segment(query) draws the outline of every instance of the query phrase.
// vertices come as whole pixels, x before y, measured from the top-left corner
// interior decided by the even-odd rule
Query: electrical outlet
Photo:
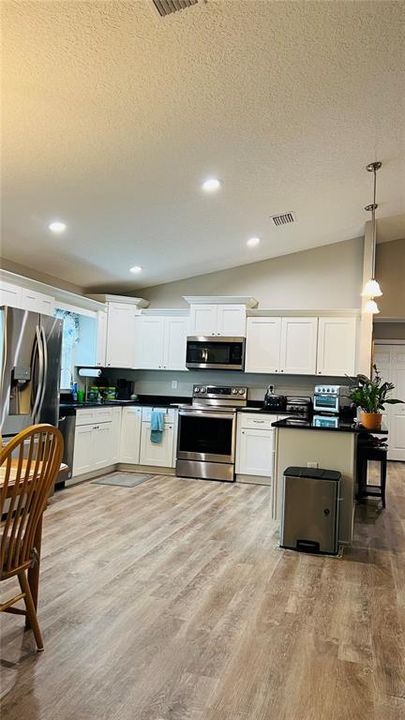
[[[178,381],[176,380],[172,380],[171,383],[171,388],[173,389],[177,389],[178,385]]]
[[[319,468],[319,463],[317,462],[307,462],[307,468]]]

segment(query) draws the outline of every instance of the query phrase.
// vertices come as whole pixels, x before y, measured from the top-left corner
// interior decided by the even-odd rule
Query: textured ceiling
[[[366,163],[378,158],[385,164],[379,174],[380,218],[405,213],[404,138],[404,37],[404,2],[227,2],[211,0],[161,19],[150,0],[102,2],[94,1],[20,2],[3,2],[3,211],[2,256],[82,286],[129,289],[163,282],[359,236],[368,217],[361,208],[372,199],[372,178],[363,170]],[[297,224],[276,230],[271,226],[268,215],[289,210],[296,211]],[[207,175],[218,175],[224,183],[220,194],[205,196],[198,185]],[[50,220],[61,217],[69,224],[64,236],[51,236],[46,227]],[[263,238],[259,247],[249,251],[244,242],[253,234]],[[127,271],[134,263],[143,266],[145,272],[135,278]]]

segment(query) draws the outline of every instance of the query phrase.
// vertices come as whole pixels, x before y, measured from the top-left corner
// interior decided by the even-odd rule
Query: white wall
[[[352,308],[360,308],[360,295],[362,283],[363,261],[363,237],[347,241],[287,255],[218,272],[203,275],[140,290],[136,293],[151,301],[151,307],[181,307],[186,305],[182,295],[251,295],[257,299],[261,308],[305,309]]]

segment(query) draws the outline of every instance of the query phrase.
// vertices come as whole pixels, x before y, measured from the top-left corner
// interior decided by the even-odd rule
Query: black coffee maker
[[[276,395],[274,392],[274,385],[269,385],[267,388],[264,399],[264,407],[266,410],[283,411],[286,409],[287,397],[283,395]]]

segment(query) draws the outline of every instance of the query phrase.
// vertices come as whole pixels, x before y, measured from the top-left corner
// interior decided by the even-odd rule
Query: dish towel
[[[164,429],[164,419],[165,413],[158,411],[152,410],[151,416],[150,429],[150,438],[152,443],[161,443]]]

